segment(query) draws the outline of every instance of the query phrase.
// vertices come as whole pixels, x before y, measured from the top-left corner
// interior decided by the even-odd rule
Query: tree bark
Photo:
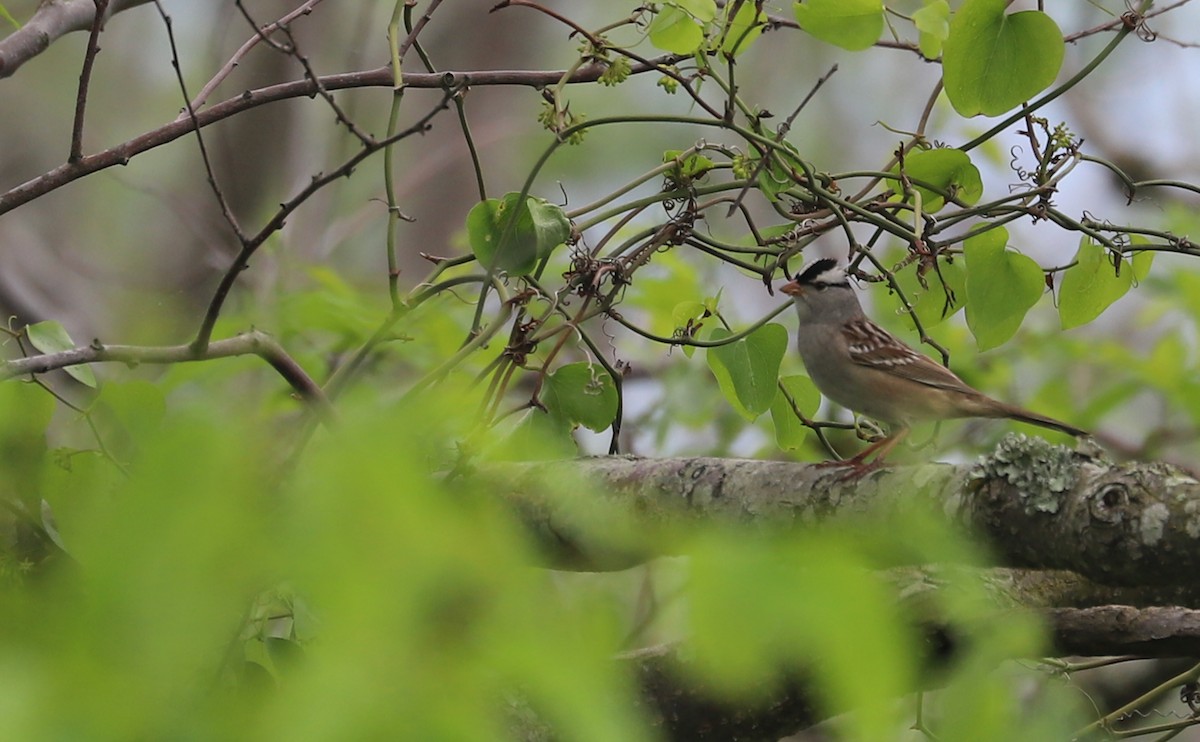
[[[1097,584],[1130,587],[1191,585],[1200,566],[1200,481],[1179,469],[1159,463],[1117,463],[1020,435],[1009,435],[990,454],[971,465],[934,464],[881,468],[857,474],[847,469],[784,462],[704,458],[666,459],[611,457],[497,466],[482,472],[514,506],[545,548],[551,567],[598,571],[616,569],[677,551],[669,541],[650,549],[643,540],[615,540],[588,523],[602,505],[625,513],[634,529],[678,525],[693,520],[724,519],[771,527],[810,527],[840,516],[871,512],[885,518],[892,512],[919,509],[929,510],[986,539],[1001,566],[1072,571]]]

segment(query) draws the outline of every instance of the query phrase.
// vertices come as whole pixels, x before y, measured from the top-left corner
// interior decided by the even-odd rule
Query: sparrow
[[[798,349],[809,376],[821,394],[842,406],[887,424],[889,434],[842,464],[860,467],[873,454],[875,466],[906,436],[915,422],[973,417],[1013,419],[1056,430],[1078,437],[1088,433],[1068,424],[991,398],[969,386],[950,370],[919,353],[868,318],[838,261],[826,258],[813,261],[780,290],[792,298],[799,317]]]

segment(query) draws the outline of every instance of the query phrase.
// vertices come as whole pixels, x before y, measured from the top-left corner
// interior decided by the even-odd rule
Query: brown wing
[[[864,318],[848,323],[842,330],[852,360],[858,364],[890,373],[930,386],[955,391],[975,392],[969,386],[949,370],[914,350],[874,323]]]

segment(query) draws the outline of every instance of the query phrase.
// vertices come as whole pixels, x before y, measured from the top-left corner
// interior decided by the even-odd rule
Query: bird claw
[[[866,474],[881,468],[884,463],[878,459],[866,463],[857,456],[849,459],[818,462],[812,466],[820,468],[841,468],[846,470],[837,474],[836,481],[847,481],[857,479]]]

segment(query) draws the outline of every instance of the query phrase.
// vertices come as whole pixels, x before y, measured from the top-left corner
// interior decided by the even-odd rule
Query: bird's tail
[[[1076,437],[1091,435],[1088,432],[1054,419],[1013,406],[1004,405],[1006,414],[1003,416],[1043,427],[1054,429]]]

